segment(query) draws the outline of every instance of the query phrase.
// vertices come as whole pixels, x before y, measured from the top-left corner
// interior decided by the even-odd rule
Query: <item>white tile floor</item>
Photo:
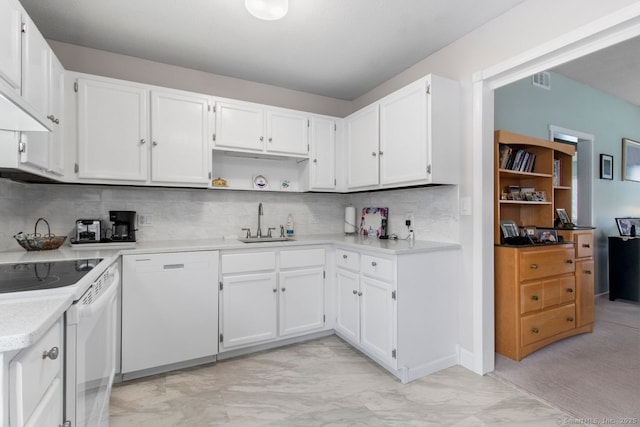
[[[572,417],[492,376],[480,376],[458,366],[425,377],[405,385],[335,336],[320,339],[202,366],[159,375],[114,386],[111,401],[111,427],[154,426],[312,426],[554,426],[570,424]]]

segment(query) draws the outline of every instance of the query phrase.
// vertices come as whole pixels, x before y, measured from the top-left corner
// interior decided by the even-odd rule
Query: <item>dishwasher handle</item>
[[[182,269],[185,267],[184,263],[179,263],[181,264],[167,264],[163,265],[163,269],[166,270],[171,270]]]

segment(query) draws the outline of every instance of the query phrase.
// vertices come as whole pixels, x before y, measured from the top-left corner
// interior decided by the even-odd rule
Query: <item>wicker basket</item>
[[[22,247],[28,251],[37,251],[58,249],[62,245],[66,238],[66,236],[56,236],[51,233],[49,223],[43,218],[39,218],[36,222],[33,234],[19,233],[17,235],[13,236]],[[37,232],[37,228],[40,221],[44,221],[47,227],[47,234],[42,235]]]

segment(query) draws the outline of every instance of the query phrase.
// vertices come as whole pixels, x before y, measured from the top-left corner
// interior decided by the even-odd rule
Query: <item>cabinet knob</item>
[[[585,270],[584,273],[588,275],[591,275],[592,273],[592,271],[590,270]]]
[[[281,290],[283,292],[287,291],[286,290],[286,288],[282,287]]]
[[[259,138],[260,141],[264,141],[264,137],[262,136],[260,137]]]
[[[372,156],[376,157],[377,155],[377,153],[376,152],[372,152]]]
[[[268,139],[268,143],[269,141],[271,144],[272,140],[272,137],[269,137]]]
[[[273,293],[276,293],[277,292],[277,288],[273,288]]]
[[[534,327],[535,328],[532,328],[531,332],[535,334],[538,334],[539,333],[539,329]]]
[[[569,264],[573,264],[574,261],[572,259],[568,259],[566,262]]]
[[[590,248],[590,244],[582,244],[582,247],[586,248]]]
[[[58,118],[55,118],[54,121],[55,124],[59,124],[59,122],[60,122]]]
[[[373,261],[372,260],[371,265],[375,267],[376,265],[377,267],[377,262]]]
[[[140,144],[145,144],[146,142],[146,140],[145,139],[141,139],[140,142]]]
[[[379,155],[383,155],[384,153],[381,151],[379,151]]]
[[[573,288],[568,288],[565,290],[569,293],[573,293],[574,292]]]
[[[348,255],[344,254],[342,255],[343,259],[347,259],[348,257]]]
[[[52,121],[53,123],[55,119],[56,118],[52,115],[48,115],[47,118],[48,119]]]
[[[354,290],[352,291],[354,295],[357,295],[358,293],[358,291],[356,290]]]
[[[313,163],[317,163],[317,159],[313,159]]]
[[[538,301],[539,299],[540,298],[536,295],[532,295],[531,298],[533,301]]]
[[[153,141],[152,144],[153,146],[157,146],[158,144],[158,142],[157,141]]]
[[[357,294],[358,296],[362,296],[362,292],[358,292]]]
[[[537,269],[538,267],[538,265],[536,264],[531,264],[530,267],[532,269]]]
[[[567,322],[573,322],[574,318],[570,316],[568,317],[567,318]]]
[[[52,360],[54,360],[58,358],[59,354],[59,348],[56,346],[54,346],[51,350],[47,351],[44,351],[42,357],[44,359],[49,358]]]

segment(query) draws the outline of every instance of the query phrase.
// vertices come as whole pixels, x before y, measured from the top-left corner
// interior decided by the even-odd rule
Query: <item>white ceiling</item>
[[[629,102],[640,107],[640,38],[634,38],[562,65],[552,70],[577,81]]]
[[[347,100],[354,99],[516,5],[524,0],[290,0],[288,16],[278,21],[259,21],[246,11],[242,0],[22,0],[22,4],[46,38],[194,69]]]

